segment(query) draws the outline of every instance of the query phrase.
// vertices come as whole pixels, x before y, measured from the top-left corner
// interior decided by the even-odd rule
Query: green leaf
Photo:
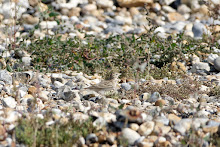
[[[50,12],[52,13],[49,13],[49,17],[55,17],[59,15],[59,13],[54,12]]]
[[[8,65],[8,63],[6,67],[7,71],[12,72],[13,70],[10,65]]]
[[[123,109],[124,105],[125,104],[122,104],[117,108],[122,109]]]

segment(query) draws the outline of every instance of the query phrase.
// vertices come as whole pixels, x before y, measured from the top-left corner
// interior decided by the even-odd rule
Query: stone
[[[124,128],[122,131],[122,137],[127,140],[127,141],[129,145],[133,145],[134,144],[136,140],[140,138],[140,135],[135,131],[129,128]]]
[[[39,2],[38,0],[28,0],[30,5],[33,7],[37,6]]]
[[[169,5],[175,1],[176,0],[163,0],[165,1],[160,1],[162,4]]]
[[[131,16],[134,17],[136,15],[140,14],[139,10],[135,7],[131,7],[129,10]]]
[[[113,1],[109,0],[96,0],[96,5],[101,8],[105,8],[103,9],[108,8],[112,8],[113,6]]]
[[[69,101],[74,100],[79,101],[80,99],[80,97],[78,93],[78,90],[71,90],[71,88],[70,87],[65,85],[65,86],[59,88],[58,90],[58,94],[61,100],[62,99],[66,101]]]
[[[139,7],[143,6],[147,3],[153,3],[153,0],[117,0],[118,4],[122,7],[128,7],[126,8],[135,7]]]
[[[144,93],[138,98],[142,101],[145,101],[149,99],[151,96],[151,94],[149,93]]]
[[[164,124],[162,123],[157,122],[155,125],[153,132],[157,135],[159,135],[159,134],[163,136],[163,135],[168,134],[168,133],[171,129],[171,127],[169,126],[164,126]]]
[[[131,123],[130,126],[130,127],[132,130],[137,131],[139,129],[139,125],[135,123]]]
[[[36,87],[34,86],[32,86],[28,88],[28,93],[32,95],[35,95],[37,92],[38,91]]]
[[[170,23],[171,22],[184,21],[185,21],[185,19],[180,13],[176,12],[172,12],[168,13],[167,17]]]
[[[155,102],[155,106],[160,106],[161,107],[165,105],[166,103],[166,101],[162,99],[160,99]]]
[[[170,121],[170,122],[174,122],[172,123],[177,124],[181,119],[181,118],[174,114],[170,114],[169,113],[168,118]]]
[[[203,4],[204,5],[201,5],[199,9],[196,10],[199,12],[199,13],[204,15],[205,16],[209,16],[209,7],[208,6]]]
[[[105,34],[111,33],[116,34],[123,34],[124,31],[123,31],[121,27],[117,26],[113,27],[114,26],[108,26],[104,31]]]
[[[161,5],[158,3],[153,3],[152,6],[153,11],[155,12],[159,12],[161,9]]]
[[[22,57],[22,62],[24,66],[30,66],[31,64],[31,59],[32,61],[31,57]]]
[[[205,72],[205,73],[210,71],[210,67],[208,63],[201,62],[197,62],[195,63],[194,63],[191,70],[189,70],[193,73],[198,73],[200,71]]]
[[[3,106],[11,108],[15,108],[17,103],[14,98],[10,97],[6,97],[8,98],[3,98],[2,102],[3,104]]]
[[[33,17],[32,15],[28,14],[23,14],[22,17],[23,23],[32,24],[30,25],[35,25],[39,23],[39,18],[37,17]]]
[[[183,119],[181,120],[175,125],[173,129],[178,132],[182,134],[183,135],[185,135],[186,131],[188,131],[190,129],[192,121],[192,119]]]
[[[191,11],[191,10],[187,5],[183,4],[179,6],[177,10],[179,13],[183,15],[184,14],[192,12]]]
[[[18,120],[21,116],[21,114],[19,112],[15,111],[14,112],[11,108],[7,113],[6,111],[6,116],[7,116],[4,121],[6,122],[4,123],[14,123],[15,121],[19,121]]]
[[[152,121],[148,121],[140,125],[139,130],[138,128],[138,132],[140,133],[140,135],[146,136],[146,137],[151,134],[154,129],[155,123]]]
[[[88,134],[86,138],[86,144],[89,144],[87,145],[94,143],[98,141],[98,137],[93,133],[92,134]]]
[[[42,21],[40,24],[41,29],[51,29],[57,26],[58,25],[56,21]]]
[[[48,96],[49,92],[47,91],[41,91],[38,93],[38,97],[44,102],[49,100]]]
[[[39,11],[40,10],[42,12],[43,12],[47,10],[48,10],[48,6],[45,4],[41,2],[38,4]]]
[[[209,54],[207,58],[207,60],[209,63],[210,64],[214,65],[214,60],[218,58],[219,57],[218,54]]]
[[[0,70],[0,81],[2,81],[6,83],[6,84],[10,84],[11,86],[12,82],[12,76],[5,70]]]
[[[90,13],[96,10],[97,10],[97,6],[94,4],[89,4],[85,5],[83,8],[82,6],[82,11],[81,9],[82,13],[87,14],[92,14]]]
[[[131,25],[132,23],[132,18],[131,17],[117,16],[116,15],[115,20],[118,21],[123,22],[123,24]]]
[[[84,146],[86,142],[84,138],[85,137],[80,137],[77,143],[78,143],[79,146]]]
[[[27,8],[29,5],[27,1],[28,0],[23,0],[25,1],[19,1],[19,3],[11,2],[7,2],[3,3],[0,7],[0,13],[3,14],[4,18],[7,19],[14,18],[15,15],[15,13],[18,20],[21,16],[23,12],[24,13],[27,9]],[[15,7],[16,9],[16,10],[14,9]],[[26,5],[27,3],[27,7]]]
[[[158,92],[153,92],[155,93],[151,94],[150,98],[146,101],[150,102],[155,102],[159,99],[161,98],[160,93]]]
[[[217,57],[214,61],[214,66],[216,70],[220,71],[220,57]]]
[[[207,34],[208,33],[206,27],[204,26],[205,25],[199,22],[201,21],[197,20],[196,20],[193,25],[192,30],[193,33],[195,38],[200,38],[204,35],[202,34]]]
[[[79,17],[80,15],[81,8],[79,7],[74,7],[72,8],[68,11],[67,16],[70,17],[76,16]]]
[[[162,10],[166,12],[167,13],[172,13],[176,12],[176,10],[169,6],[165,5],[163,7],[162,5]]]
[[[131,89],[131,85],[127,83],[122,83],[121,86],[123,89],[127,91]]]

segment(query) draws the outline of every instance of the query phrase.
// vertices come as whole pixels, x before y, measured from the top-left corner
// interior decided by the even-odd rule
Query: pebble
[[[135,131],[129,128],[124,128],[122,131],[122,137],[127,140],[129,145],[133,145],[134,144],[136,140],[140,138],[140,135]]]
[[[139,135],[147,136],[151,134],[154,129],[155,123],[153,121],[149,121],[147,122],[146,122],[141,125],[140,126],[138,130],[138,132],[141,134]]]
[[[158,92],[154,92],[147,101],[150,102],[155,102],[159,99],[161,98],[160,93]]]
[[[204,72],[209,72],[210,71],[210,67],[208,63],[200,62],[196,62],[198,63],[193,64],[192,69],[190,71],[193,73],[197,73],[201,71]]]
[[[220,71],[220,57],[218,57],[214,59],[214,66],[216,70]]]
[[[127,83],[122,83],[121,86],[123,89],[127,91],[131,89],[131,85]]]
[[[6,83],[7,84],[12,84],[12,76],[5,70],[0,70],[0,81],[2,81]]]
[[[205,34],[207,31],[204,25],[201,23],[197,21],[195,22],[194,23],[192,29],[192,31],[194,35],[195,38],[201,38],[203,34]]]
[[[2,102],[5,107],[15,108],[17,103],[14,98],[10,97],[6,97],[8,98],[4,98],[3,97]]]

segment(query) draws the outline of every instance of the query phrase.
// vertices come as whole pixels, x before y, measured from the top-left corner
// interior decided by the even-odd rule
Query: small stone
[[[130,126],[130,127],[132,130],[137,131],[139,129],[139,125],[135,123],[131,123]]]
[[[57,26],[58,25],[56,21],[42,21],[40,24],[41,29],[51,29]]]
[[[201,71],[204,72],[205,72],[205,73],[210,71],[210,67],[208,63],[201,62],[198,62],[194,63],[191,70],[189,70],[193,73],[197,73]]]
[[[183,119],[181,120],[175,125],[173,129],[175,130],[183,135],[185,135],[186,131],[188,131],[190,129],[192,121],[192,119]]]
[[[122,83],[121,86],[123,89],[127,91],[131,89],[131,85],[127,83]]]
[[[160,93],[158,92],[154,92],[147,101],[150,102],[155,102],[159,99],[161,98]]]
[[[86,142],[85,141],[84,137],[80,137],[77,143],[79,146],[84,146]]]
[[[31,57],[22,57],[22,62],[24,65],[25,66],[30,66],[31,64]]]
[[[67,14],[69,18],[70,17],[75,16],[79,17],[80,15],[81,8],[79,7],[74,7],[70,9]]]
[[[174,114],[169,114],[168,117],[169,120],[175,124],[177,123],[182,119]]]
[[[92,12],[93,11],[97,10],[97,6],[94,4],[89,4],[85,5],[82,9],[82,11],[84,14],[88,14]]]
[[[48,6],[45,4],[41,2],[38,4],[39,11],[40,10],[42,12],[43,12],[47,10],[48,10]]]
[[[10,84],[11,86],[12,82],[12,76],[5,70],[0,70],[0,81],[4,81],[6,84]]]
[[[214,65],[214,60],[218,58],[219,57],[218,54],[209,54],[208,58],[207,56],[207,60],[210,64]]]
[[[135,131],[129,128],[124,128],[122,131],[122,137],[127,140],[129,145],[133,145],[134,144],[136,140],[140,138],[140,135]]]
[[[5,107],[14,108],[15,108],[17,103],[14,98],[10,97],[6,97],[8,98],[3,98],[2,102]]]
[[[147,3],[153,3],[153,0],[117,0],[118,4],[122,7],[128,7],[126,8],[135,7],[143,6]]]
[[[214,61],[214,66],[216,70],[220,71],[220,57],[217,57]]]
[[[112,133],[108,135],[106,139],[109,144],[112,145],[114,144],[116,136],[116,135]]]
[[[145,101],[149,99],[151,95],[150,93],[143,93],[140,97],[141,102],[142,101]]]
[[[21,114],[19,112],[15,111],[14,112],[11,108],[6,114],[7,118],[6,116],[5,121],[7,123],[13,123],[18,120],[21,116]]]
[[[96,5],[101,8],[112,8],[113,6],[113,1],[109,0],[96,0]]]
[[[180,13],[176,12],[172,12],[170,13],[169,13],[167,17],[168,17],[169,22],[174,22],[181,21],[185,21],[185,19]]]
[[[93,133],[88,135],[87,134],[86,140],[86,144],[89,144],[87,145],[94,143],[96,143],[98,141],[98,137],[94,134]]]
[[[192,12],[191,11],[191,10],[187,5],[183,4],[179,6],[177,10],[178,10],[179,13],[183,15],[184,14]]]
[[[34,86],[32,86],[28,88],[28,93],[32,95],[35,95],[37,92],[37,88]]]
[[[154,12],[159,12],[161,9],[161,5],[158,3],[153,3],[152,6],[152,10],[153,8]]]
[[[74,99],[76,100],[80,100],[80,95],[79,97],[78,91],[74,90],[70,90],[68,91],[64,90],[61,97],[66,101],[70,101]]]
[[[165,105],[166,103],[166,101],[162,99],[159,100],[158,99],[155,103],[155,106],[160,106],[161,107]]]
[[[162,123],[157,122],[154,128],[154,131],[153,131],[156,135],[160,135],[159,134],[163,136],[164,135],[168,133],[171,129],[171,127],[169,126],[164,126],[164,124]]]
[[[28,0],[30,5],[33,7],[37,6],[39,2],[38,0]]]
[[[172,13],[177,11],[176,10],[169,6],[165,5],[162,7],[162,10],[168,13]]]
[[[131,7],[129,10],[130,13],[133,18],[134,16],[140,14],[139,10],[135,7]]]
[[[151,134],[154,128],[155,124],[153,121],[149,121],[147,122],[146,122],[140,125],[140,126],[138,130],[138,132],[141,134],[139,135],[147,136]]]
[[[39,23],[39,18],[37,17],[33,17],[32,15],[28,14],[24,14],[22,15],[23,23],[25,23],[29,24],[34,25]]]
[[[49,92],[47,91],[40,91],[38,95],[39,98],[43,101],[44,101],[44,102],[49,100],[48,96],[47,96]]]
[[[207,30],[203,24],[198,21],[197,21],[193,24],[192,31],[193,33],[195,38],[200,38],[204,35],[203,34],[207,33]]]

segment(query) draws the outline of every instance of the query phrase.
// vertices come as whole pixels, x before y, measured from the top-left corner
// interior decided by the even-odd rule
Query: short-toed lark
[[[103,94],[106,92],[113,90],[115,91],[117,88],[117,84],[119,80],[118,81],[118,77],[122,74],[118,73],[113,73],[112,75],[112,79],[110,80],[103,80],[99,83],[86,88],[85,89],[93,90],[94,91],[98,93]]]

